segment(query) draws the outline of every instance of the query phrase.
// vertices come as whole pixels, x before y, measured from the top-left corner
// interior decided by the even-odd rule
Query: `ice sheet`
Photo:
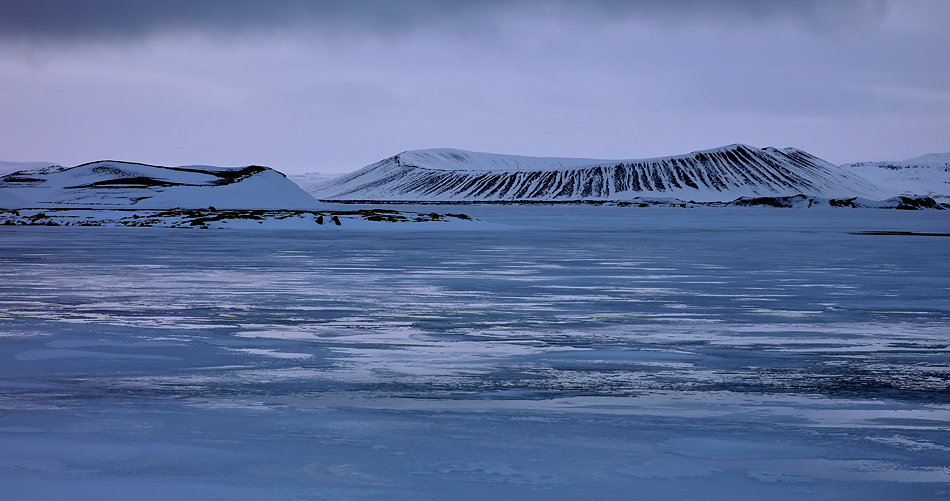
[[[0,227],[0,484],[9,499],[220,499],[629,499],[633,492],[652,499],[942,499],[950,481],[950,263],[946,237],[859,233],[888,230],[936,234],[950,231],[950,219],[941,212],[872,211],[822,212],[757,209],[629,209],[613,207],[467,207],[463,210],[491,226],[437,231],[194,231],[153,228]]]

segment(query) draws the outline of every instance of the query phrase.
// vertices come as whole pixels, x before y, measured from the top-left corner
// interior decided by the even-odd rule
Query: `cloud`
[[[672,26],[679,22],[693,21],[718,23],[790,21],[819,28],[859,22],[882,16],[888,0],[798,0],[791,2],[780,0],[668,0],[661,2],[649,0],[473,0],[446,1],[438,0],[266,0],[173,0],[151,1],[105,0],[0,0],[0,37],[28,42],[68,42],[142,38],[167,32],[186,31],[221,35],[301,29],[323,34],[363,33],[398,34],[424,30],[480,30],[510,16],[579,18],[602,23],[635,20],[658,22]]]
[[[803,0],[791,1],[690,0],[642,1],[575,0],[439,1],[434,0],[268,1],[0,0],[0,150],[7,159],[46,159],[70,165],[102,158],[120,158],[157,164],[269,165],[288,171],[349,171],[408,148],[447,147],[527,155],[626,158],[659,156],[733,143],[799,147],[837,163],[880,158],[907,158],[931,151],[945,151],[950,123],[950,68],[939,63],[950,36],[945,26],[950,7],[946,1]]]

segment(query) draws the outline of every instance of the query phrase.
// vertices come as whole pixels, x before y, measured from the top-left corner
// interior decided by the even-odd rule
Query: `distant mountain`
[[[872,167],[889,170],[918,169],[927,169],[940,170],[950,172],[950,153],[931,153],[910,159],[901,161],[881,161],[852,163],[841,165],[845,168],[851,168]]]
[[[59,167],[59,165],[51,162],[24,162],[0,161],[0,176],[23,170],[32,170],[51,167]]]
[[[317,172],[309,172],[311,173],[297,174],[293,174],[286,176],[293,182],[309,193],[315,192],[322,188],[322,186],[331,180],[341,176],[341,174],[328,174]]]
[[[205,166],[166,167],[116,161],[100,161],[69,168],[54,166],[22,170],[0,177],[0,207],[8,209],[26,207],[72,207],[113,208],[130,207],[146,209],[187,208],[248,209],[318,209],[322,204],[280,173],[267,167],[251,166],[240,168],[228,168]]]
[[[875,183],[889,196],[926,196],[942,202],[950,202],[950,153],[933,153],[907,160],[897,161],[864,162],[847,164],[840,166],[845,170],[859,175]]]
[[[789,196],[800,194],[829,198],[863,197],[880,200],[884,195],[874,184],[854,174],[798,149],[757,148],[739,144],[676,156],[639,160],[607,160],[560,158],[544,158],[469,152],[455,149],[439,149],[407,151],[317,186],[310,192],[320,199],[330,201],[569,201],[596,200],[624,201],[642,197],[667,198],[710,202],[735,200],[740,197]]]

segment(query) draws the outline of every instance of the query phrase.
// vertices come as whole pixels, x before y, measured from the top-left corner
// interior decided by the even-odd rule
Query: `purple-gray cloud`
[[[529,155],[630,158],[665,155],[737,142],[766,146],[797,146],[835,162],[905,158],[950,148],[950,69],[943,49],[950,45],[950,4],[938,0],[886,1],[808,1],[672,0],[667,2],[532,0],[448,2],[430,0],[329,2],[292,0],[171,2],[0,0],[0,160],[49,160],[71,165],[107,157],[156,164],[269,165],[288,172],[352,170],[409,148],[446,147]]]
[[[332,33],[356,29],[379,33],[393,32],[400,33],[423,29],[453,29],[478,27],[515,13],[547,16],[583,16],[603,22],[630,19],[661,19],[669,24],[695,17],[710,19],[714,22],[787,19],[823,26],[859,21],[878,16],[885,11],[886,0],[795,0],[582,0],[400,0],[177,0],[147,1],[110,0],[1,0],[0,5],[0,36],[41,41],[71,41],[93,39],[140,37],[168,31],[212,31],[220,34],[253,30],[278,30],[286,28],[310,28]]]

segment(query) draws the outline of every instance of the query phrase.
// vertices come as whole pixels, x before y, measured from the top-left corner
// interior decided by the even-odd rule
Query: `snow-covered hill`
[[[290,209],[303,210],[319,208],[322,204],[280,173],[267,167],[253,166],[237,168],[203,166],[165,167],[114,161],[100,161],[69,168],[55,166],[17,171],[0,177],[0,207],[9,209],[25,207],[75,207],[108,208],[126,207],[147,209],[202,208],[213,206],[219,209]]]
[[[334,179],[341,176],[341,174],[328,174],[317,172],[309,172],[311,173],[297,174],[291,174],[286,177],[309,193],[312,193],[320,190],[325,184]]]
[[[730,201],[742,197],[787,196],[799,194],[829,198],[865,197],[872,199],[884,199],[884,194],[871,182],[798,149],[758,148],[738,144],[677,156],[638,160],[606,160],[532,157],[478,153],[452,149],[435,149],[404,152],[318,186],[310,192],[322,200],[351,201],[524,201],[629,200],[645,196],[701,201]]]
[[[59,167],[59,165],[51,162],[26,162],[4,161],[0,161],[0,176],[23,170],[32,170],[50,167]]]
[[[950,153],[933,153],[907,160],[890,162],[864,162],[841,165],[843,169],[861,176],[875,183],[889,196],[926,196],[942,202],[950,202]]]

